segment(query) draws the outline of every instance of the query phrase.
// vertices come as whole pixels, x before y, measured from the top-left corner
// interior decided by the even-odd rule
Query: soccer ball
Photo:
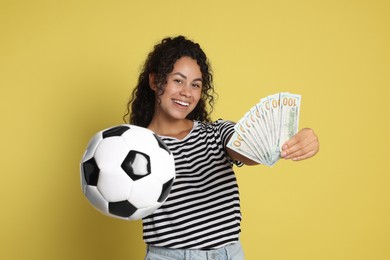
[[[168,196],[175,178],[175,168],[173,155],[160,138],[149,129],[132,125],[125,124],[112,127],[101,131],[94,135],[88,145],[81,161],[80,167],[82,191],[91,204],[98,210],[104,214],[113,217],[128,220],[135,220],[140,219],[152,213],[161,206]]]

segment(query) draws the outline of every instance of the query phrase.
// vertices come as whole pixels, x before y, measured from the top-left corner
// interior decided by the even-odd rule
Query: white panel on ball
[[[131,190],[134,182],[129,180],[129,178],[123,171],[120,167],[114,168],[105,168],[100,170],[99,181],[97,187],[100,192],[107,201],[120,201],[128,199]]]

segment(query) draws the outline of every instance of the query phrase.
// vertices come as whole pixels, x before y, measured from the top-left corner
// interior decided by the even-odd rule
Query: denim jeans
[[[244,255],[242,247],[239,241],[235,243],[229,244],[223,247],[218,249],[208,250],[184,249],[171,249],[162,247],[158,247],[150,245],[147,246],[147,251],[146,255],[145,260],[244,260]]]

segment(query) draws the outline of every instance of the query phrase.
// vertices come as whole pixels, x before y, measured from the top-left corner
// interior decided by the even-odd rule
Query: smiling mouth
[[[173,100],[173,102],[182,106],[188,107],[189,105],[189,103],[188,102],[184,102],[179,100]]]

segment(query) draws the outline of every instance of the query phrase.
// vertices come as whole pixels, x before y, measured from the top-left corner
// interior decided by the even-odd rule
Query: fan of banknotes
[[[281,157],[281,146],[290,138],[297,133],[298,129],[300,107],[301,99],[301,95],[285,92],[270,95],[262,99],[255,105],[239,120],[235,126],[235,131],[228,143],[228,147],[250,159],[259,163],[269,166],[274,165]]]

